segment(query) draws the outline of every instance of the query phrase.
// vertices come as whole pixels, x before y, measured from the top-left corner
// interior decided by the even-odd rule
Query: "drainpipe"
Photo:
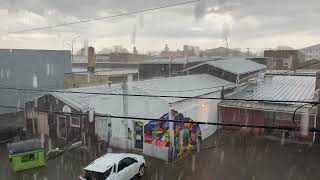
[[[169,122],[169,127],[170,141],[169,156],[169,160],[173,161],[174,159],[173,160],[174,154],[174,122]],[[173,120],[172,112],[173,108],[172,110],[172,106],[173,105],[169,104],[169,111],[168,115],[169,115],[168,119],[171,120]]]
[[[128,84],[127,86],[128,77],[125,77],[125,78],[122,85],[123,93],[123,116],[127,117],[128,115],[128,96],[125,95],[128,94]],[[128,139],[128,121],[127,119],[123,119],[122,122],[124,128],[123,131],[122,135],[124,139]],[[128,149],[128,145],[129,145],[127,142],[126,146],[127,146],[126,148]]]
[[[239,78],[239,74],[237,74],[237,78],[236,83],[239,87],[240,82]]]

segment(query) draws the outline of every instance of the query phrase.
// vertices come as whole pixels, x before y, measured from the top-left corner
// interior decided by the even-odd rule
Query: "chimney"
[[[88,72],[93,73],[95,72],[96,64],[96,57],[95,53],[94,48],[90,46],[89,48],[88,46],[88,65],[87,69],[88,67]]]

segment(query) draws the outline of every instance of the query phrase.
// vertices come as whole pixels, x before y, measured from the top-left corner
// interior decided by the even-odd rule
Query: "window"
[[[137,162],[138,161],[134,159],[129,157],[127,157],[123,159],[119,162],[118,168],[118,172],[119,172],[125,168]]]
[[[75,127],[80,128],[80,118],[78,117],[71,117],[70,124],[71,127]]]
[[[5,78],[4,77],[4,69],[2,68],[1,67],[0,74],[1,79]]]
[[[276,67],[277,66],[277,62],[275,61],[273,61],[273,67]]]
[[[64,116],[57,116],[57,134],[59,138],[66,139],[67,137],[67,128],[66,117]]]
[[[283,60],[283,66],[288,68],[289,65],[288,60]]]
[[[35,154],[25,154],[27,155],[23,155],[21,158],[21,162],[23,163],[31,161],[34,161],[35,159]]]

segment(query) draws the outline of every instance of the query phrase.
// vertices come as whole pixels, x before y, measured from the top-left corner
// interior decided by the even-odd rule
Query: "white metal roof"
[[[243,74],[257,71],[262,70],[267,68],[266,66],[243,58],[237,58],[233,59],[226,59],[214,61],[209,61],[204,64],[206,64],[210,65],[235,74]]]
[[[292,76],[276,75],[274,76],[267,76],[262,80],[261,80],[256,83],[250,83],[243,87],[226,97],[232,99],[242,99],[263,100],[286,101],[313,101],[315,89],[316,76]],[[287,104],[297,105],[297,103],[263,103],[232,101],[224,101],[219,104],[226,106],[231,106],[246,107],[256,109],[277,109],[285,111],[290,111],[297,107],[292,107]]]
[[[136,74],[138,73],[138,69],[119,68],[118,68],[96,68],[95,71],[94,75],[106,75],[110,76],[115,75],[132,74]],[[89,74],[86,67],[72,67],[72,73],[77,74]]]
[[[151,95],[157,95],[193,97],[199,96],[222,90],[222,86],[226,86],[226,88],[235,86],[235,84],[213,76],[203,74],[201,75],[193,75],[164,78],[141,81],[137,81],[128,83],[128,94]],[[123,96],[102,95],[92,94],[68,93],[61,93],[56,92],[51,94],[63,101],[67,104],[77,109],[84,109],[84,107],[89,107],[94,108],[95,112],[102,114],[123,115]],[[129,116],[141,116],[153,118],[160,117],[164,112],[168,111],[168,107],[170,103],[174,103],[185,99],[174,98],[144,97],[130,97],[128,99]],[[110,93],[122,94],[123,92],[121,84],[114,84],[110,87],[107,85],[96,86],[81,88],[71,89],[65,90],[68,91]]]

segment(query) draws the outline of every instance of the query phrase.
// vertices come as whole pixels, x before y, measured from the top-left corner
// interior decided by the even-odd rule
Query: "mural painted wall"
[[[182,156],[184,152],[194,149],[197,142],[198,138],[201,138],[201,133],[200,128],[198,123],[189,123],[193,121],[193,120],[174,110],[171,111],[173,119],[181,122],[174,122],[174,145],[173,149],[174,151],[172,159],[176,159]],[[169,113],[165,113],[159,120],[161,121],[151,121],[144,126],[144,142],[146,143],[153,144],[160,147],[170,147],[170,143],[169,122],[165,120],[169,120]]]

